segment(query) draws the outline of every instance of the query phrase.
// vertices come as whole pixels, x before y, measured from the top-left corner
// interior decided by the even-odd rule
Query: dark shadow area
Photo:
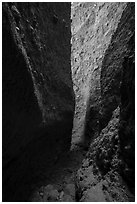
[[[66,180],[65,182],[65,178],[69,179],[68,178],[73,176],[76,175],[77,171],[80,167],[87,151],[83,150],[83,148],[81,147],[75,146],[72,151],[64,152],[64,153],[61,158],[57,158],[59,159],[55,162],[54,168],[50,169],[47,174],[43,179],[39,180],[39,182],[34,188],[34,190],[36,186],[38,188],[42,186],[46,186],[48,184],[53,184],[58,186],[62,185],[62,184],[64,180],[64,183],[68,181]]]
[[[67,127],[70,125],[66,120],[65,122],[61,121],[50,126],[44,128],[43,130],[40,128],[36,134],[36,138],[22,150],[22,152],[15,157],[5,166],[3,166],[3,201],[28,201],[29,197],[31,194],[34,186],[39,186],[37,185],[48,178],[48,173],[52,171],[55,167],[55,163],[63,151],[63,156],[69,148],[70,141],[65,141],[61,140],[65,134],[71,135],[71,129]],[[55,141],[59,149],[55,148]],[[61,143],[59,147],[59,142]],[[38,138],[37,133],[39,136]],[[66,142],[66,147],[65,145]]]
[[[74,109],[74,100],[71,77],[70,38],[70,23],[68,29],[68,36],[69,38],[66,43],[67,49],[67,59],[65,59],[67,71],[64,68],[68,75],[69,86],[66,85],[66,87],[60,79],[57,85],[55,80],[56,74],[52,79],[52,67],[48,70],[47,66],[44,71],[48,73],[49,78],[51,78],[50,84],[52,81],[53,86],[48,85],[47,79],[45,85],[40,76],[40,74],[34,77],[36,82],[35,86],[40,87],[41,95],[43,98],[40,102],[42,103],[50,98],[45,91],[47,87],[52,90],[51,96],[52,95],[54,86],[56,94],[53,101],[57,100],[56,96],[60,97],[60,109],[56,110],[61,117],[57,118],[57,116],[50,119],[50,123],[43,123],[43,110],[39,106],[37,99],[37,95],[32,78],[32,75],[29,69],[27,62],[18,44],[16,33],[10,22],[14,20],[4,3],[2,15],[3,19],[2,32],[2,64],[3,68],[2,73],[2,200],[12,202],[28,201],[31,194],[35,186],[48,178],[48,174],[54,167],[55,162],[70,149]],[[42,60],[39,57],[41,53],[36,57],[33,52],[37,47],[32,50],[30,49],[29,57],[34,60]],[[64,102],[64,98],[71,102],[72,107],[67,109],[67,101],[63,109],[62,107]],[[50,13],[52,14],[53,9],[57,8],[52,4],[48,4],[47,11],[51,9]],[[41,66],[34,63],[32,67],[36,67],[38,72],[43,71]],[[31,8],[31,4],[24,4],[27,8],[24,12],[29,12]],[[33,4],[34,8],[39,9],[39,4]],[[70,12],[70,3],[66,7]],[[46,119],[50,116],[44,112]],[[54,115],[55,109],[50,113]],[[48,109],[48,104],[45,104],[46,109]],[[22,3],[18,5],[24,8]],[[65,46],[59,46],[65,50]],[[64,75],[58,77],[61,79]],[[64,69],[61,67],[62,73]],[[35,74],[36,70],[33,70]],[[22,24],[26,29],[25,25]],[[59,54],[60,59],[60,53],[56,52]]]

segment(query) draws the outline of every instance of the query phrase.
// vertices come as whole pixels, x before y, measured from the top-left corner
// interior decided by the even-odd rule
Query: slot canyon
[[[135,2],[30,2],[3,2],[2,7],[2,201],[11,202],[135,202],[135,197]]]

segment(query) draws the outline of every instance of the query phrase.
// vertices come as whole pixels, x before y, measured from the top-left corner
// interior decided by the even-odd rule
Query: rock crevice
[[[3,142],[3,176],[3,201],[65,201],[100,202],[134,201],[135,159],[135,75],[135,4],[123,2],[83,2],[75,3],[60,2],[32,3],[28,2],[22,3],[10,2],[2,4],[2,49],[3,105]]]

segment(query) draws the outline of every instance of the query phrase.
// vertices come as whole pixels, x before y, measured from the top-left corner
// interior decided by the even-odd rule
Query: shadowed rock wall
[[[43,172],[46,174],[47,169],[52,166],[62,152],[69,150],[71,142],[71,134],[73,122],[74,102],[74,96],[71,77],[70,46],[70,40],[71,36],[70,27],[70,3],[3,3],[3,27],[2,34],[3,46],[2,50],[3,64],[3,113],[3,201],[26,201],[33,186],[42,179]]]
[[[119,129],[120,149],[119,157],[123,160],[124,163],[121,167],[122,172],[121,173],[128,183],[130,187],[134,189],[135,175],[134,177],[135,165],[135,146],[134,148],[135,142],[135,127],[134,123],[135,119],[135,95],[134,91],[135,87],[135,64],[134,60],[135,42],[135,38],[134,34],[135,30],[135,3],[128,3],[123,13],[116,31],[113,36],[109,47],[105,55],[101,72],[101,101],[100,116],[99,114],[100,120],[100,129],[104,128],[112,116],[112,112],[119,104],[120,108],[120,125]]]
[[[121,156],[123,161],[122,170],[122,174],[130,187],[134,192],[135,182],[135,36],[133,35],[129,42],[129,46],[130,52],[128,56],[124,58],[123,65],[122,81],[120,89],[121,97],[121,104],[120,109],[121,107],[120,118],[119,136],[120,138]]]
[[[120,89],[120,85],[122,81],[123,64],[124,58],[125,57],[129,55],[131,48],[130,46],[129,48],[129,43],[133,37],[135,28],[135,20],[134,3],[129,3],[124,10],[117,28],[116,31],[113,36],[110,44],[105,54],[103,61],[101,72],[101,99],[100,120],[100,129],[104,128],[110,119],[112,115],[112,111],[120,104],[120,95],[121,97]]]

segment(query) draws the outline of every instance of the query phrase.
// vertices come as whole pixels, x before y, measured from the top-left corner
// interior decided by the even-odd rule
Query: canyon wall
[[[105,3],[88,2],[84,3],[72,3],[72,12],[71,16],[72,20],[72,47],[71,51],[72,61],[72,76],[74,85],[74,89],[76,97],[76,102],[74,126],[78,135],[84,135],[85,129],[85,121],[89,114],[89,108],[90,110],[92,116],[90,121],[90,125],[93,129],[89,131],[95,132],[98,128],[99,122],[99,115],[98,115],[101,104],[101,76],[104,65],[107,57],[106,52],[111,42],[111,38],[116,30],[121,17],[122,13],[126,6],[126,3]],[[87,137],[88,140],[88,133],[86,133]],[[81,133],[78,132],[82,129]],[[106,77],[105,80],[109,80]]]
[[[135,99],[134,92],[134,46],[135,18],[135,3],[129,3],[119,2],[105,3],[88,2],[84,3],[72,3],[72,48],[71,52],[72,58],[72,76],[74,84],[74,89],[76,96],[76,101],[74,125],[74,133],[76,130],[78,140],[82,140],[82,143],[89,146],[89,151],[81,169],[78,172],[78,201],[122,201],[120,200],[126,201],[127,197],[126,194],[123,194],[123,199],[120,195],[121,190],[119,188],[118,183],[121,175],[127,183],[131,191],[134,192],[134,153],[135,155],[134,146],[134,103]],[[113,196],[109,190],[108,186],[116,189],[115,194],[118,196]],[[98,183],[94,183],[92,173],[97,174]],[[97,191],[102,197],[97,197]],[[105,184],[106,180],[110,181]]]
[[[88,150],[80,168],[74,177],[76,191],[75,196],[77,201],[91,201],[89,202],[108,201],[134,201],[134,196],[130,194],[131,190],[134,195],[135,169],[135,126],[134,122],[135,118],[134,114],[135,110],[135,62],[134,57],[135,35],[135,4],[123,2],[104,2],[56,3],[14,3],[3,3],[2,14],[2,87],[2,103],[3,107],[2,118],[2,161],[3,169],[2,173],[3,185],[3,201],[28,201],[30,194],[34,191],[36,187],[42,186],[48,176],[48,172],[65,152],[71,149],[75,154],[75,145],[77,153],[77,145],[82,145],[82,151]]]
[[[70,26],[70,19],[71,7],[70,3],[3,3],[3,8],[2,12],[3,17],[2,21],[3,25],[2,36],[2,61],[3,69],[2,73],[3,79],[3,98],[2,102],[3,106],[3,111],[2,115],[3,119],[3,137],[2,141],[3,145],[3,150],[2,154],[3,158],[3,201],[26,201],[29,195],[30,186],[40,180],[40,171],[46,173],[47,169],[52,166],[62,152],[69,150],[71,143],[71,135],[73,122],[74,108],[74,96],[71,75],[71,48],[70,41],[71,37]]]
[[[120,141],[121,155],[123,162],[122,168],[122,172],[121,172],[124,178],[134,193],[135,183],[135,35],[133,35],[128,44],[130,52],[129,53],[124,59],[123,64],[122,82],[121,85],[120,89],[121,97],[121,103],[120,107],[121,109],[120,114],[120,118],[119,135]]]

